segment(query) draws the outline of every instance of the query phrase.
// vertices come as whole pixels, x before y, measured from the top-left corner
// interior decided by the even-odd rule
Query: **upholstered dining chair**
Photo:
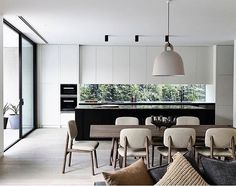
[[[122,116],[124,117],[120,117],[116,118],[115,123],[115,125],[139,125],[139,121],[138,118],[129,116]],[[113,160],[114,162],[113,157],[113,153],[115,149],[116,151],[115,154],[117,154],[117,147],[116,150],[115,147],[116,139],[114,138],[112,138],[112,145],[110,153],[110,165],[112,165]]]
[[[200,125],[200,121],[198,117],[190,116],[179,116],[181,117],[177,117],[176,121],[176,125]]]
[[[67,125],[67,133],[65,151],[64,157],[63,168],[62,173],[64,174],[65,173],[65,169],[67,156],[69,153],[69,166],[71,166],[72,152],[82,152],[89,153],[91,154],[92,172],[93,176],[95,174],[94,171],[94,158],[95,160],[96,169],[98,166],[96,150],[99,144],[97,141],[75,141],[75,139],[78,134],[78,132],[76,124],[74,120],[70,120]]]
[[[211,129],[207,129],[205,136],[205,147],[197,147],[196,150],[196,154],[198,162],[199,160],[199,156],[197,155],[201,154],[205,156],[208,156],[212,158],[215,157],[229,157],[234,159],[235,160],[236,158],[235,149],[236,129],[234,128],[209,128]]]
[[[149,167],[149,147],[151,143],[152,134],[150,129],[142,128],[130,128],[128,129],[122,129],[120,133],[120,146],[118,149],[118,158],[120,163],[120,167],[122,163],[122,167],[126,167],[127,163],[127,157],[139,157],[146,158],[147,162],[147,167]],[[116,168],[116,164],[115,162],[115,166]]]
[[[190,149],[192,149],[195,143],[196,138],[196,134],[195,129],[189,128],[169,128],[164,131],[164,137],[163,142],[165,147],[157,147],[158,152],[159,150],[160,156],[160,165],[162,165],[162,158],[163,156],[168,157],[168,163],[170,163],[172,159],[172,156],[177,152],[179,152],[183,154],[189,150]]]
[[[154,137],[156,138],[152,138],[151,151],[151,166],[154,167],[154,163],[155,151],[155,147],[159,147],[157,146],[162,147],[163,145],[164,144],[159,141],[161,141],[160,137]],[[145,125],[155,125],[151,122],[152,120],[151,115],[149,118],[148,116],[145,120]]]

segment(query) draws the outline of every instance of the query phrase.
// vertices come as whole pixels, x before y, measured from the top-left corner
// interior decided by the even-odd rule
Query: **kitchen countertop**
[[[113,105],[115,104],[111,105],[106,104],[104,105],[79,105],[75,108],[78,109],[159,109],[163,110],[176,109],[205,109],[207,108],[197,106],[189,105]]]
[[[135,102],[127,101],[123,101],[107,102],[102,101],[94,102],[89,102],[81,101],[80,100],[79,105],[101,105],[105,104],[114,105],[112,104],[119,105],[193,105],[206,104],[204,105],[212,104],[216,104],[212,102],[202,102],[196,101],[197,102],[187,101],[182,101],[184,102],[175,101],[177,102],[173,101],[139,101]]]

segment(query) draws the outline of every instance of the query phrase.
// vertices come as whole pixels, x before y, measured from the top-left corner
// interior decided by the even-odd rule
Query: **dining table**
[[[112,124],[108,125],[104,125],[100,124],[102,125],[91,125],[90,128],[90,138],[104,139],[119,138],[121,130],[127,128],[147,128],[151,130],[153,138],[160,137],[160,139],[163,138],[164,132],[166,128],[164,127],[159,128],[154,125],[116,125]],[[199,138],[205,137],[205,133],[207,129],[212,128],[226,128],[231,127],[232,129],[232,125],[174,125],[170,127],[173,128],[194,128],[196,132],[196,137],[201,137]]]

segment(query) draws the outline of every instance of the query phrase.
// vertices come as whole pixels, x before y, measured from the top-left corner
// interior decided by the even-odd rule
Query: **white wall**
[[[215,120],[216,124],[225,125],[232,125],[233,121],[233,73],[234,51],[234,47],[232,46],[214,46],[214,52],[215,58],[214,56],[215,62],[214,60],[215,66],[215,83],[216,107],[216,111]]]
[[[3,148],[4,150],[3,144],[3,140],[4,136],[3,131],[3,114],[2,110],[3,106],[3,18],[0,14],[0,156],[4,155],[3,154]]]

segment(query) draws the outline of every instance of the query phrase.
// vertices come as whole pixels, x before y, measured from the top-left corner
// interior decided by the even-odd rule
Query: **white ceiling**
[[[0,0],[0,11],[6,19],[13,23],[18,22],[23,28],[21,21],[17,20],[17,16],[22,16],[51,44],[107,44],[138,45],[162,45],[164,42],[164,36],[167,31],[167,5],[166,0]],[[236,0],[172,0],[170,6],[170,34],[173,35],[169,40],[176,45],[199,45],[230,44],[236,37]],[[28,31],[24,31],[39,44],[44,42]],[[141,35],[139,44],[134,42],[134,35]],[[108,43],[104,43],[104,35],[111,35]]]

